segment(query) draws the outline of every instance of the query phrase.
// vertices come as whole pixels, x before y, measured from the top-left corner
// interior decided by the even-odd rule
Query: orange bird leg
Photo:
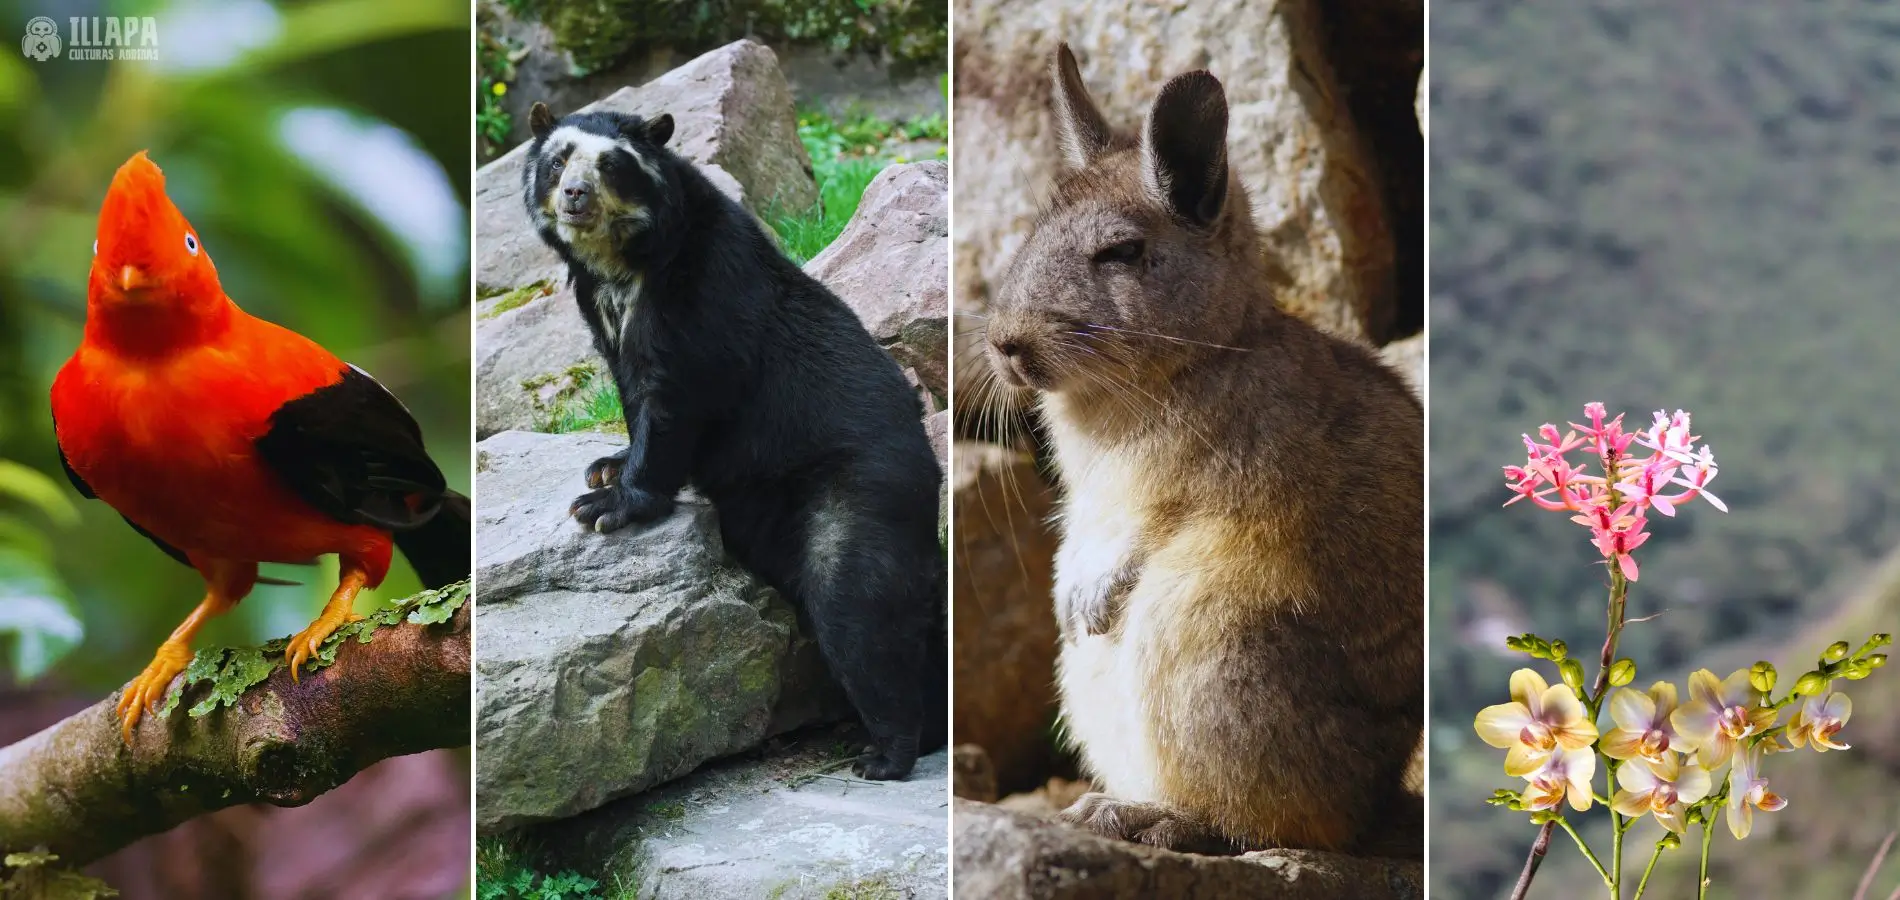
[[[316,654],[321,644],[341,626],[363,618],[353,613],[353,606],[357,595],[369,582],[369,574],[360,563],[344,558],[341,562],[339,585],[317,619],[302,632],[291,639],[285,652],[294,682],[298,680],[300,666]]]
[[[129,746],[135,728],[146,708],[156,713],[161,701],[174,678],[187,667],[193,655],[191,643],[198,631],[211,619],[232,610],[249,592],[256,582],[256,564],[214,560],[194,561],[207,583],[206,597],[158,648],[152,661],[123,691],[116,710],[122,724],[122,738]]]

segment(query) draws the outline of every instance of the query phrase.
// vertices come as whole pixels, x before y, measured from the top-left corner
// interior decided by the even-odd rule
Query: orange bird
[[[208,620],[232,609],[259,581],[259,562],[310,563],[326,553],[340,556],[340,583],[316,621],[292,639],[286,653],[293,677],[326,637],[350,620],[357,592],[382,583],[398,546],[430,588],[455,582],[470,573],[468,500],[447,489],[443,475],[425,451],[419,427],[400,401],[373,379],[301,335],[244,313],[224,292],[201,239],[165,193],[162,171],[142,151],[119,168],[103,202],[88,285],[88,308],[83,340],[53,382],[51,402],[58,444],[68,477],[83,496],[103,500],[167,554],[197,570],[206,582],[206,595],[119,698],[118,711],[128,743],[144,707],[155,709],[175,676],[190,662],[192,637]]]

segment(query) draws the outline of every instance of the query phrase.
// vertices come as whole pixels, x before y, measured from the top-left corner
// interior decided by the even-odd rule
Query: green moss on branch
[[[147,835],[165,831],[188,819],[234,805],[254,802],[301,806],[383,758],[469,744],[470,651],[466,584],[416,595],[341,630],[322,646],[321,665],[305,669],[296,683],[282,662],[282,642],[251,649],[201,652],[166,705],[188,704],[188,716],[152,717],[141,723],[130,746],[121,740],[115,711],[118,694],[0,752],[0,853],[46,848],[74,865],[83,865]]]

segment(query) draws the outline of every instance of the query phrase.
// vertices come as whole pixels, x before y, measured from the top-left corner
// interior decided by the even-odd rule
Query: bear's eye
[[[559,171],[564,168],[564,161],[559,158],[555,158],[550,161],[550,167],[552,171]]]
[[[1145,251],[1145,242],[1140,238],[1118,242],[1100,250],[1093,256],[1093,262],[1097,264],[1117,263],[1122,264],[1133,264],[1140,261]]]
[[[184,237],[185,247],[190,255],[195,256],[199,254],[199,243],[195,236],[187,231]]]

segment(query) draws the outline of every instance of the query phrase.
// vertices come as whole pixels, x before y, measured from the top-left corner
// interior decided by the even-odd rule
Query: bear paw
[[[625,461],[625,455],[606,456],[596,460],[587,467],[585,474],[585,482],[589,488],[598,489],[610,487],[618,483]]]
[[[902,780],[910,774],[915,764],[915,754],[906,755],[887,749],[873,746],[868,748],[853,762],[852,771],[856,776],[869,780]]]
[[[577,498],[570,507],[570,514],[583,525],[599,533],[608,533],[630,524],[655,521],[668,515],[675,506],[671,496],[663,496],[631,485],[617,484],[591,491]]]

